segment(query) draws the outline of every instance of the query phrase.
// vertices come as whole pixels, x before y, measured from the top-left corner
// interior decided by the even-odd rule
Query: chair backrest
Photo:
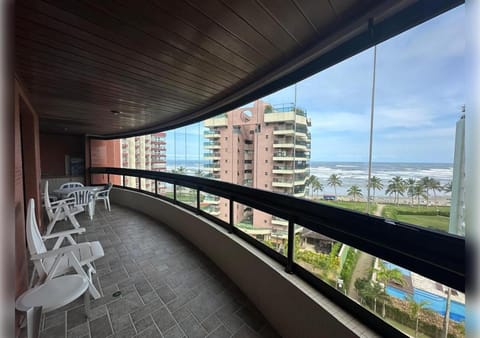
[[[92,195],[91,191],[88,189],[79,189],[79,190],[72,192],[68,194],[67,198],[71,198],[74,197],[75,199],[75,205],[84,206],[86,206],[90,201],[93,196]]]
[[[82,183],[78,182],[69,182],[62,184],[60,187],[60,189],[74,188],[79,187],[84,187],[84,185]]]
[[[41,236],[36,219],[35,212],[35,202],[33,198],[30,198],[27,210],[26,231],[28,247],[31,254],[36,254],[46,252],[47,250]]]
[[[48,217],[50,221],[53,219],[54,215],[54,213],[53,213],[50,201],[48,189],[49,185],[48,180],[45,182],[44,195],[44,202],[45,208],[47,212]]]
[[[103,199],[109,196],[110,190],[112,189],[113,185],[112,183],[109,183],[103,187],[105,188],[101,190],[96,193],[95,198],[98,198]]]

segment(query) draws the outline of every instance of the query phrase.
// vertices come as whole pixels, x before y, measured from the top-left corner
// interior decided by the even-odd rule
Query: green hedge
[[[349,247],[347,256],[340,275],[344,282],[344,286],[347,291],[351,282],[351,279],[354,267],[355,267],[360,253],[359,251],[354,249],[354,248]]]
[[[416,320],[411,318],[411,316],[407,313],[387,303],[386,306],[386,317],[390,318],[399,323],[409,327],[415,329],[416,324]],[[419,320],[419,332],[431,337],[442,337],[442,329],[430,323]],[[381,307],[383,306],[378,306],[377,302],[377,312],[381,313]],[[456,338],[453,334],[449,333],[448,336],[450,338]]]
[[[450,217],[450,212],[448,207],[441,207],[437,209],[436,207],[428,207],[430,208],[422,207],[419,208],[415,207],[393,206],[389,205],[384,207],[382,214],[383,217],[393,219],[397,219],[397,215],[412,215],[435,216],[439,216]]]

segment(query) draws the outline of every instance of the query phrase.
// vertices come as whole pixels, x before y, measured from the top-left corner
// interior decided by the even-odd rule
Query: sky
[[[461,6],[382,43],[377,46],[376,81],[372,156],[374,162],[407,162],[452,163],[454,154],[455,124],[461,115],[461,108],[466,99],[465,38],[465,6]],[[371,48],[296,84],[297,106],[306,110],[311,120],[312,148],[311,161],[348,162],[368,162],[373,64],[373,48]],[[167,161],[173,161],[175,149],[177,154],[176,159],[180,163],[186,159],[194,160],[203,155],[203,138],[198,135],[203,132],[203,125],[196,124],[167,132]],[[262,99],[273,104],[295,102],[295,86],[291,86]]]

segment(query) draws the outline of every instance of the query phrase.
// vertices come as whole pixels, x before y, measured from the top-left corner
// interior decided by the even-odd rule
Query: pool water
[[[444,316],[445,314],[446,301],[446,297],[442,297],[423,290],[418,289],[414,288],[414,293],[413,298],[418,302],[426,300],[429,303],[424,307],[434,311]],[[455,301],[451,301],[450,306],[450,319],[455,321],[460,322],[465,320],[465,305]],[[399,299],[405,300],[407,293],[403,291],[391,286],[386,286],[386,293],[390,295]]]

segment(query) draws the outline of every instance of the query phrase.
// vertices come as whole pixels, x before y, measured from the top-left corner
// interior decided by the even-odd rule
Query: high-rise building
[[[121,147],[122,155],[122,167],[155,171],[166,171],[166,140],[165,142],[166,133],[163,132],[133,137],[125,139],[122,139]],[[141,188],[152,192],[156,191],[153,181],[147,180],[142,180],[141,184]],[[125,185],[129,187],[138,188],[138,180],[134,178],[125,177]]]
[[[205,121],[206,130],[204,134],[206,141],[204,145],[205,152],[203,157],[209,162],[204,166],[210,177],[224,181],[304,198],[306,189],[305,184],[309,174],[310,142],[310,135],[308,128],[311,123],[305,111],[292,104],[285,104],[272,106],[266,102],[258,100],[250,107],[244,107],[233,110]],[[273,217],[268,214],[255,210],[247,206],[236,205],[234,211],[234,223],[244,227],[245,231],[258,238],[281,242],[286,237],[287,221]],[[229,207],[227,200],[219,199],[209,196],[203,201],[206,211],[225,221],[229,221]]]

